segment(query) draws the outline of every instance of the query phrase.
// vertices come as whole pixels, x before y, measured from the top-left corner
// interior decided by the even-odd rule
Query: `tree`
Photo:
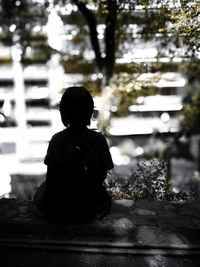
[[[177,1],[156,1],[144,0],[136,1],[102,0],[98,1],[64,0],[56,0],[53,2],[60,6],[64,7],[70,3],[74,4],[78,7],[80,15],[75,12],[72,14],[63,15],[64,23],[71,23],[69,16],[79,28],[83,27],[83,24],[88,26],[91,46],[94,52],[96,65],[99,71],[103,74],[105,79],[104,85],[108,85],[110,80],[113,76],[113,74],[121,72],[133,73],[162,70],[166,64],[159,62],[160,57],[166,56],[173,60],[181,50],[178,46],[182,37],[178,33],[182,31],[176,31],[175,23],[179,20],[178,13],[180,10],[184,10],[184,5],[177,4]],[[147,63],[141,64],[136,64],[132,61],[116,64],[116,59],[118,59],[127,53],[133,54],[137,43],[140,39],[143,42],[149,42],[153,40],[158,51],[157,57],[158,64]],[[87,37],[85,29],[80,37],[80,30],[78,35],[75,39],[80,41]],[[104,25],[103,34],[99,34],[98,25]],[[176,64],[172,63],[167,66],[174,69]],[[85,19],[85,21],[81,19],[81,14]]]
[[[109,84],[109,79],[113,76],[115,60],[116,44],[116,36],[117,16],[120,10],[120,5],[117,0],[113,0],[103,1],[105,0],[97,1],[86,1],[72,0],[71,3],[75,4],[80,12],[84,17],[89,29],[89,33],[90,37],[91,45],[95,55],[95,59],[96,65],[99,71],[102,72],[105,78],[105,85]],[[97,28],[99,22],[105,24],[104,43],[100,43],[98,36],[99,34]],[[61,5],[66,5],[67,1],[62,1],[56,0],[57,4]],[[91,9],[88,5],[90,3],[95,7],[95,11]]]
[[[129,94],[131,99],[136,97],[140,94],[154,92],[144,83],[137,83],[137,79],[141,73],[156,72],[161,73],[167,70],[182,71],[174,58],[179,57],[188,61],[190,58],[197,59],[199,48],[198,6],[199,0],[186,1],[128,0],[123,1],[117,0],[79,0],[29,1],[10,1],[2,0],[2,6],[5,14],[2,18],[7,26],[6,31],[7,36],[11,36],[10,29],[16,26],[15,34],[18,30],[17,36],[21,36],[19,40],[22,46],[24,52],[31,38],[31,29],[34,24],[38,24],[42,25],[46,23],[48,15],[50,2],[62,19],[65,25],[71,24],[76,25],[78,29],[78,34],[74,35],[72,42],[77,43],[82,43],[82,48],[89,45],[86,41],[89,33],[90,46],[94,53],[94,64],[87,65],[85,60],[81,54],[68,57],[67,62],[63,60],[68,72],[76,71],[81,60],[81,65],[80,72],[86,72],[90,73],[94,72],[102,74],[97,82],[103,78],[103,83],[98,87],[105,88],[106,84],[112,86],[120,81],[124,88],[122,93],[127,90],[133,92]],[[137,52],[136,46],[145,42],[148,43],[154,42],[154,46],[157,51],[154,57],[155,62],[142,62],[138,63],[134,61],[134,56]],[[68,12],[69,5],[77,6],[78,11]],[[159,59],[166,56],[169,60],[166,64]],[[62,55],[65,59],[65,53],[58,51]],[[46,52],[50,53],[51,49],[46,49]],[[66,13],[61,13],[64,8]],[[85,27],[88,26],[88,33]],[[138,87],[136,93],[135,86]],[[101,32],[99,29],[101,25]]]
[[[47,1],[44,2],[44,4],[37,2],[33,1],[17,0],[1,0],[1,10],[0,25],[3,26],[4,31],[3,32],[3,36],[1,37],[1,41],[10,46],[17,44],[15,43],[19,43],[22,51],[22,57],[24,56],[26,51],[27,47],[31,45],[31,42],[34,38],[33,34],[33,30],[34,26],[41,25],[41,26],[46,24],[48,19],[47,14],[48,14],[47,9]]]

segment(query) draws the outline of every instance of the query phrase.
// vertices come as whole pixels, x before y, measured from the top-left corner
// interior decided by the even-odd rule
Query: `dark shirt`
[[[84,146],[91,146],[93,149],[96,159],[101,167],[101,169],[105,171],[109,170],[113,168],[113,162],[110,154],[108,145],[106,140],[104,136],[100,133],[96,131],[85,128],[77,130],[75,129],[73,130],[69,128],[67,128],[62,131],[55,134],[52,138],[49,144],[46,157],[45,158],[44,163],[48,166],[54,163],[57,159],[60,155],[61,157],[64,146],[65,146],[70,143],[77,143]]]
[[[94,204],[95,206],[95,201],[100,203],[103,195],[102,191],[103,187],[103,182],[106,177],[107,171],[113,168],[113,162],[109,150],[108,144],[104,136],[100,133],[96,131],[85,128],[79,129],[75,129],[67,128],[62,131],[55,134],[50,141],[46,156],[44,162],[48,166],[46,180],[48,196],[49,200],[60,202],[68,203],[67,207],[73,204],[71,203],[82,203],[83,205]],[[87,151],[88,148],[92,148],[92,157],[96,165],[89,178],[90,179],[86,179],[84,189],[82,195],[76,194],[77,190],[76,181],[73,185],[73,180],[70,176],[67,171],[67,169],[65,173],[59,171],[59,164],[56,163],[64,160],[65,154],[64,152],[70,143],[78,145]]]

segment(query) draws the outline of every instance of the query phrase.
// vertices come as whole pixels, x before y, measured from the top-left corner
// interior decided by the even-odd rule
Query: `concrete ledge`
[[[66,225],[56,224],[49,221],[39,212],[32,201],[26,201],[11,199],[0,199],[0,240],[11,239],[25,239],[31,240],[35,239],[44,240],[58,240],[88,242],[115,242],[122,243],[126,242],[137,245],[186,245],[200,245],[200,202],[196,201],[190,202],[183,202],[177,203],[173,202],[140,200],[141,201],[123,200],[115,201],[109,215],[101,221],[97,221],[84,225]]]
[[[100,267],[104,266],[111,267],[136,267],[156,266],[177,267],[181,266],[185,267],[192,266],[196,267],[200,266],[200,202],[194,202],[174,203],[143,200],[137,201],[125,200],[115,201],[109,215],[101,221],[97,221],[86,225],[66,225],[56,224],[49,221],[37,210],[33,202],[29,201],[23,201],[12,199],[0,199],[0,267],[42,267],[46,266],[53,267],[63,266],[72,267],[76,266],[85,267],[93,266]]]

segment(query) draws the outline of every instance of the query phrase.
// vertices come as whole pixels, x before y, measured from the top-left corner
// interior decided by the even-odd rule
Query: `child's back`
[[[68,89],[61,99],[60,111],[62,120],[65,126],[68,125],[66,129],[54,135],[50,142],[45,160],[47,167],[46,183],[38,191],[42,192],[43,197],[37,197],[38,193],[35,196],[35,200],[38,207],[50,215],[59,215],[70,218],[87,219],[93,218],[96,216],[104,216],[109,210],[111,203],[110,197],[102,185],[108,170],[113,168],[113,164],[106,139],[103,135],[95,131],[88,129],[87,125],[92,115],[91,111],[86,110],[87,117],[82,114],[81,119],[74,113],[71,117],[67,114],[71,113],[66,110],[66,102],[64,97],[69,98],[70,90],[78,93],[81,89],[82,96],[82,103],[79,97],[79,107],[84,108],[84,102],[88,97],[91,102],[91,95],[84,96],[84,89],[88,95],[88,92],[83,88],[76,87]],[[70,104],[74,104],[71,98]],[[93,112],[93,107],[91,103],[92,108]]]

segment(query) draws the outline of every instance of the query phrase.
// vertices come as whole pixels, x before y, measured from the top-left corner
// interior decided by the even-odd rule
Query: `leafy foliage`
[[[51,49],[48,45],[46,36],[42,36],[41,34],[35,35],[34,36],[33,29],[34,26],[42,25],[46,25],[48,18],[48,2],[44,0],[44,3],[37,1],[29,1],[23,0],[19,1],[15,0],[1,0],[0,20],[0,24],[3,28],[3,33],[1,37],[1,41],[7,45],[12,46],[16,44],[20,45],[20,49],[22,50],[22,61],[27,63],[38,62],[45,62],[49,59],[50,55],[53,51]],[[37,46],[36,60],[30,59],[26,59],[25,56],[28,47],[34,48],[32,47]]]
[[[189,57],[195,57],[200,51],[200,38],[199,17],[199,9],[200,1],[198,0],[194,0],[192,1],[180,1],[180,8],[172,11],[172,15],[171,16],[173,24],[172,29],[179,39],[177,45],[177,46],[181,46],[183,43],[187,48],[187,53]]]
[[[117,111],[112,115],[114,115],[119,117],[128,115],[130,113],[128,109],[130,105],[138,105],[137,101],[136,101],[138,97],[143,96],[155,95],[159,89],[155,88],[154,83],[160,79],[160,75],[158,75],[154,77],[152,77],[145,81],[140,79],[140,75],[139,73],[133,77],[133,75],[125,72],[124,73],[116,74],[113,77],[110,82],[110,86],[112,87],[113,91],[113,99],[112,104],[118,107]]]
[[[111,179],[107,178],[106,185],[107,190],[109,191],[114,199],[134,199],[132,200],[141,199],[168,200],[179,201],[185,200],[200,199],[199,174],[195,174],[196,178],[192,180],[190,184],[186,185],[185,189],[177,193],[173,192],[170,183],[167,178],[167,168],[166,163],[162,160],[156,158],[149,160],[139,160],[137,167],[132,173],[131,177],[125,180],[123,179],[115,181]]]
[[[182,121],[181,122],[182,129],[188,132],[193,133],[200,133],[200,123],[199,125],[200,119],[200,89],[192,98],[192,99],[191,103],[185,106],[182,114],[184,116]]]

